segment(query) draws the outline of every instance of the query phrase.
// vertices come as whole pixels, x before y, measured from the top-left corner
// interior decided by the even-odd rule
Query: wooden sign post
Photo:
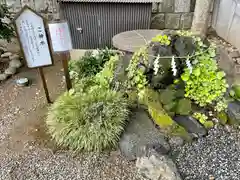
[[[15,28],[20,45],[25,60],[28,67],[31,68],[38,68],[42,81],[46,97],[48,103],[51,103],[47,86],[45,78],[42,67],[49,66],[53,64],[52,59],[52,54],[50,49],[47,35],[45,25],[45,21],[43,17],[26,5],[16,16],[14,20],[14,22]]]
[[[70,90],[72,87],[68,69],[68,62],[70,58],[70,50],[72,50],[72,44],[70,32],[68,24],[66,21],[61,21],[59,22],[53,22],[48,24],[48,27],[51,39],[52,48],[55,53],[60,53],[61,55],[62,61],[65,77],[67,89]]]

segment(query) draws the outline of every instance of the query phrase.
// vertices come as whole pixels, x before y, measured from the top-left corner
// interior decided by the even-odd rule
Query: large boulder
[[[232,102],[228,104],[228,108],[227,112],[229,119],[230,124],[240,124],[240,102],[234,101],[236,102]]]
[[[180,175],[177,170],[176,166],[172,160],[168,157],[164,155],[162,155],[158,153],[153,149],[149,149],[145,151],[146,153],[141,157],[137,158],[136,165],[136,166],[138,169],[138,171],[142,176],[151,180],[180,180],[182,179]]]
[[[146,112],[142,109],[135,109],[132,114],[130,122],[122,136],[120,142],[120,149],[123,155],[129,160],[136,160],[139,155],[140,153],[141,155],[141,148],[145,146],[149,147],[153,147],[159,152],[165,154],[170,150],[170,147],[166,140],[164,139],[164,135],[157,129],[156,129],[154,124]]]
[[[199,137],[205,136],[207,133],[207,131],[202,124],[200,124],[197,120],[192,117],[188,116],[178,116],[173,119],[178,123],[178,124],[186,129],[190,134],[197,135]]]

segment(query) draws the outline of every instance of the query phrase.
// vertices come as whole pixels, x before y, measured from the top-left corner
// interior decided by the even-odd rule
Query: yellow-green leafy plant
[[[217,66],[217,62],[212,58],[215,57],[215,49],[210,47],[207,51],[195,57],[195,64],[191,73],[188,68],[186,68],[184,73],[181,75],[181,79],[185,82],[185,97],[187,97],[195,101],[199,106],[203,107],[209,104],[211,104],[224,96],[224,94],[227,90],[228,84],[226,83],[225,74],[223,71],[219,71]]]
[[[157,36],[152,38],[152,42],[157,42],[161,44],[162,45],[170,45],[171,43],[170,39],[171,41],[170,37],[169,37],[166,35],[157,35]]]
[[[92,85],[92,81],[85,80],[80,83],[91,83],[89,84],[78,84],[78,91],[70,90],[59,97],[50,108],[46,122],[49,132],[52,137],[59,145],[70,148],[75,151],[102,151],[102,150],[117,146],[120,136],[123,130],[128,117],[128,105],[127,101],[120,92],[117,92],[98,85]]]
[[[196,119],[203,125],[207,128],[208,128],[208,129],[213,127],[214,125],[215,124],[211,121],[207,119],[209,118],[204,114],[199,112],[195,112],[193,115],[194,118]]]

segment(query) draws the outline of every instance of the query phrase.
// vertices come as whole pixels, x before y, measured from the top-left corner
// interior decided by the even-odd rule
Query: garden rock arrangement
[[[77,151],[103,151],[107,149],[115,148],[119,146],[122,153],[128,160],[137,160],[136,165],[140,173],[149,179],[158,180],[180,180],[181,178],[171,158],[175,161],[177,148],[184,158],[185,152],[180,150],[185,142],[191,142],[200,142],[210,132],[217,127],[224,126],[228,123],[234,125],[239,125],[239,110],[240,86],[236,84],[230,87],[227,83],[225,73],[217,66],[216,47],[213,43],[195,36],[188,32],[183,31],[158,35],[132,55],[125,56],[121,53],[107,49],[90,51],[79,61],[70,61],[70,73],[73,84],[73,88],[59,97],[50,108],[46,122],[49,132],[58,145]],[[181,174],[185,176],[180,164],[177,163]],[[190,143],[183,146],[192,146]],[[130,59],[127,63],[126,58]]]
[[[123,155],[129,160],[135,160],[140,156],[142,152],[141,148],[146,146],[147,147],[153,147],[155,148],[157,152],[165,154],[169,153],[170,147],[168,143],[164,138],[164,135],[160,131],[156,129],[153,123],[144,110],[137,110],[132,112],[133,114],[131,118],[130,117],[131,121],[127,127],[120,141],[120,149]]]
[[[16,70],[22,66],[22,64],[20,60],[20,56],[18,54],[14,54],[10,52],[6,51],[8,50],[0,46],[0,81],[2,81],[6,80],[9,76],[13,75],[18,71]]]
[[[158,153],[153,149],[149,148],[150,149],[145,150],[145,154],[142,154],[142,157],[139,157],[136,162],[136,167],[137,167],[140,174],[149,179],[154,180],[181,180],[180,174],[179,174],[175,164],[174,163],[169,157],[162,155]]]

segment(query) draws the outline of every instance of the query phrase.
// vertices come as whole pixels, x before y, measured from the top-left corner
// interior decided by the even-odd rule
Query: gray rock
[[[175,0],[175,11],[173,11],[178,13],[181,12],[190,12],[191,2],[191,0]]]
[[[192,25],[193,15],[193,13],[185,13],[181,15],[180,24],[180,28],[183,29],[190,29]]]
[[[168,13],[164,16],[166,16],[165,19],[165,28],[168,29],[179,29],[180,26],[180,22],[181,14]]]
[[[232,58],[236,58],[240,57],[240,55],[239,51],[235,51],[237,50],[234,51],[229,53],[229,56]]]
[[[158,11],[158,3],[154,2],[153,4],[152,2],[152,13],[157,13]]]
[[[240,124],[240,103],[236,101],[237,102],[232,102],[228,104],[228,108],[227,113],[229,118],[229,122],[232,124]]]
[[[164,136],[159,130],[155,128],[154,124],[146,112],[142,109],[137,109],[133,111],[133,113],[130,122],[122,136],[120,140],[120,144],[119,144],[121,152],[128,160],[134,160],[142,154],[142,147],[151,147],[155,148],[158,152],[165,154],[170,150],[170,146],[164,138]]]
[[[8,76],[5,74],[0,74],[0,81],[2,81],[6,80]]]
[[[9,62],[9,66],[15,68],[20,68],[22,66],[22,62],[21,64],[20,60],[16,59],[14,59]]]
[[[180,180],[182,179],[180,175],[177,170],[176,166],[172,160],[166,156],[159,154],[154,150],[153,149],[149,149],[145,156],[137,158],[136,165],[136,166],[138,169],[138,171],[142,176],[151,180]]]
[[[16,72],[16,68],[12,67],[8,67],[5,71],[4,73],[7,75],[14,75]]]
[[[239,64],[240,64],[240,58],[234,58],[236,59],[236,63]]]
[[[182,146],[184,144],[184,140],[180,137],[179,137],[175,136],[177,137],[172,137],[169,141],[169,143],[171,147]]]
[[[202,125],[195,119],[189,116],[178,116],[174,118],[174,119],[177,123],[183,127],[190,133],[197,134],[199,138],[200,137],[205,136],[207,134],[207,130],[205,129],[203,125]]]
[[[11,56],[13,54],[10,52],[6,52],[0,56],[2,57],[0,58],[5,58]]]
[[[8,51],[7,50],[5,47],[0,47],[0,52],[2,52],[2,54]]]
[[[163,3],[161,1],[158,5],[158,12],[163,12]]]
[[[15,59],[19,60],[20,58],[20,56],[16,54],[14,54],[10,56],[9,57],[10,60],[15,60]]]
[[[165,15],[164,13],[160,13],[152,17],[151,24],[151,28],[154,29],[164,29],[165,27]]]
[[[162,5],[162,12],[174,12],[174,0],[163,0]]]

